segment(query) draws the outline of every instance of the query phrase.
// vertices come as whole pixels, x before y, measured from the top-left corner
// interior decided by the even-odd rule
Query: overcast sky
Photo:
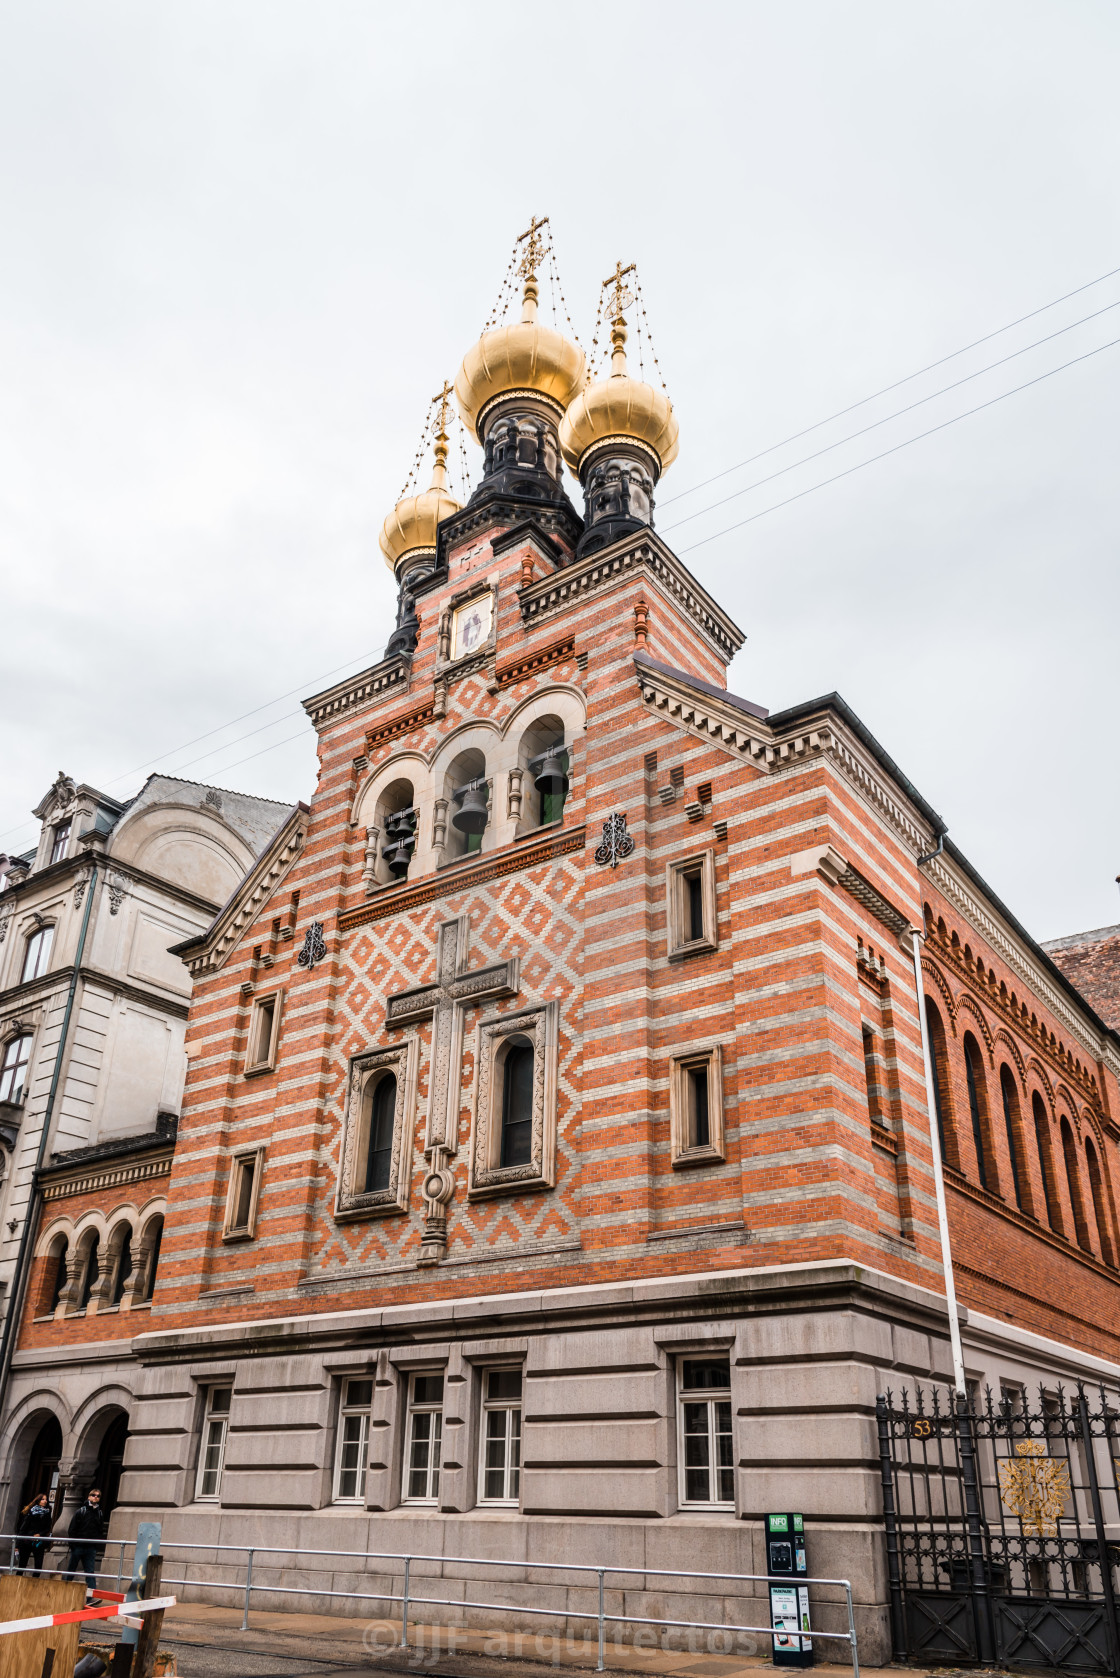
[[[1120,336],[1120,306],[894,419],[896,411],[1120,299],[1120,274],[680,501],[681,493],[1119,265],[1120,13],[1109,3],[757,3],[500,5],[321,0],[74,0],[0,3],[0,551],[3,561],[1,849],[23,850],[35,837],[26,815],[60,769],[127,797],[148,765],[290,801],[311,795],[316,758],[298,698],[371,661],[391,629],[395,596],[376,536],[406,474],[427,400],[477,335],[529,214],[551,214],[564,289],[580,335],[591,336],[598,284],[617,258],[638,261],[659,356],[681,424],[681,454],[662,485],[657,526],[749,635],[728,685],[773,710],[836,688],[896,758],[991,885],[1040,939],[1120,920],[1120,796],[1116,766],[1120,344],[777,510],[774,504]],[[882,418],[888,422],[752,490],[747,487]]]

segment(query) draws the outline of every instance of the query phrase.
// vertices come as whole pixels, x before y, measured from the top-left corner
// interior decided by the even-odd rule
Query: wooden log
[[[130,1678],[153,1678],[155,1660],[161,1633],[164,1611],[160,1609],[143,1615],[143,1625],[140,1631],[131,1668]],[[145,1569],[142,1599],[159,1596],[163,1559],[160,1554],[153,1554],[148,1558]]]

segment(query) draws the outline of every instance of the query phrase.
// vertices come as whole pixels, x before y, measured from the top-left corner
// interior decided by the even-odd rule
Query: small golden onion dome
[[[678,455],[679,426],[667,393],[628,375],[625,347],[626,333],[624,320],[616,317],[612,326],[612,375],[589,384],[569,405],[559,428],[560,445],[566,462],[578,477],[580,464],[591,449],[614,438],[639,441],[654,453],[663,473]]]
[[[586,359],[582,350],[555,330],[542,326],[537,319],[538,284],[532,273],[525,282],[521,321],[485,332],[464,357],[455,382],[455,394],[463,423],[481,439],[477,425],[489,403],[507,392],[528,391],[548,397],[565,409],[586,383]]]
[[[444,429],[446,404],[434,445],[435,462],[430,487],[424,492],[402,497],[385,519],[380,536],[380,546],[389,567],[395,572],[401,560],[411,553],[436,550],[438,525],[460,509],[462,504],[447,488],[447,471],[448,437]]]

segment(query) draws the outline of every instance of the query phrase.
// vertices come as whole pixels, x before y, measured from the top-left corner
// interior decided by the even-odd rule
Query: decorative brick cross
[[[515,956],[472,971],[467,970],[470,918],[467,913],[439,924],[436,982],[390,994],[386,1006],[386,1026],[393,1029],[433,1019],[425,1155],[429,1168],[423,1187],[427,1222],[418,1262],[422,1264],[439,1263],[446,1250],[447,1207],[454,1193],[454,1178],[447,1165],[458,1149],[458,1103],[452,1096],[460,1088],[464,1014],[466,1007],[517,994],[519,987],[519,958]]]

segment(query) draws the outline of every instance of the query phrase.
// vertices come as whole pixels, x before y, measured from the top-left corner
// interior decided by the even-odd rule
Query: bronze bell
[[[471,783],[453,795],[458,806],[452,818],[452,823],[459,831],[469,834],[480,834],[486,829],[488,817],[486,783]]]
[[[546,750],[538,760],[539,766],[537,770],[534,783],[537,790],[543,795],[565,795],[568,789],[569,783],[562,760],[563,746],[555,746]]]
[[[406,875],[416,843],[415,826],[415,810],[410,808],[391,815],[385,820],[385,833],[387,842],[382,848],[382,856],[394,877],[400,878]]]
[[[382,855],[392,875],[396,878],[402,878],[407,874],[411,859],[413,844],[409,839],[399,838],[392,844],[383,848]]]

